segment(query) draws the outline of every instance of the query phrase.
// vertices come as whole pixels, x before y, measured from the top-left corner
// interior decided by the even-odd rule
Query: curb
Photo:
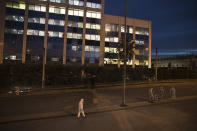
[[[134,103],[128,103],[127,106],[123,107],[118,106],[120,105],[107,106],[94,109],[88,109],[86,110],[86,114],[90,114],[101,113],[105,112],[116,111],[130,109],[136,108],[153,105],[164,104],[168,103],[172,103],[189,100],[193,99],[197,99],[197,95],[193,95],[195,96],[191,96],[179,97],[175,99],[170,99],[162,100],[158,102],[151,103],[147,101],[138,102]],[[14,123],[17,122],[25,121],[38,120],[45,119],[56,118],[70,116],[76,116],[76,113],[70,112],[61,111],[59,112],[51,112],[45,113],[33,114],[20,116],[10,117],[1,117],[0,120],[0,124]]]

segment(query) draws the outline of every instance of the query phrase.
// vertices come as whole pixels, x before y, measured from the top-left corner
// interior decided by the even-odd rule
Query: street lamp
[[[127,10],[127,0],[125,0],[125,21],[124,36],[124,49],[123,47],[124,51],[124,62],[123,73],[124,71],[123,78],[123,90],[122,103],[123,104],[119,105],[123,107],[126,106],[125,97],[126,92],[125,94],[126,86],[126,46],[127,42],[126,37],[127,30],[126,26],[126,22]]]

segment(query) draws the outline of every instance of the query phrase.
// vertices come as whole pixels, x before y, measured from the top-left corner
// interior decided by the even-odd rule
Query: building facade
[[[25,63],[38,63],[43,61],[46,63],[79,64],[89,64],[94,63],[102,66],[105,64],[117,64],[119,67],[123,62],[118,54],[117,48],[124,35],[124,17],[108,15],[104,13],[104,0],[6,0],[0,2],[0,9],[1,13],[0,18],[0,63],[15,61]],[[141,65],[151,67],[151,22],[132,18],[127,18],[127,36],[131,38],[131,40],[135,41],[135,48],[133,48],[134,54],[131,60],[126,63],[135,67],[135,65]]]

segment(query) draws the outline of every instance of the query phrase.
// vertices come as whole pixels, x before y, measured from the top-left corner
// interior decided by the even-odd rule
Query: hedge
[[[94,75],[96,76],[96,82],[99,83],[115,82],[122,81],[123,72],[123,68],[117,68],[117,66],[113,65],[105,65],[104,67],[100,67],[97,65],[82,66],[72,65],[46,65],[46,85],[49,86],[54,86],[59,85],[63,86],[68,85],[77,85],[82,84],[84,79],[81,79],[81,70],[84,70],[86,73],[86,82],[89,81],[91,76]],[[1,88],[7,87],[20,86],[41,86],[42,70],[42,65],[36,64],[1,64],[0,67],[0,82]],[[160,80],[173,79],[182,79],[197,78],[197,69],[192,70],[188,68],[158,68],[158,79]],[[152,79],[156,78],[154,77],[155,73],[155,69],[154,68],[150,69],[146,67],[141,67],[137,66],[134,70],[129,65],[127,68],[127,75],[128,81],[154,80]]]

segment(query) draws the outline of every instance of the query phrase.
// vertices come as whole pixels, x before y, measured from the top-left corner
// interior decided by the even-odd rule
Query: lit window
[[[91,13],[89,12],[88,11],[86,15],[88,15],[85,17],[91,17]]]
[[[58,8],[54,8],[54,13],[59,14],[60,14],[60,9]]]
[[[53,25],[54,25],[54,19],[49,19],[48,24]]]
[[[28,18],[28,22],[31,23],[33,23],[33,18]]]
[[[85,51],[89,51],[89,46],[85,46]]]
[[[74,15],[74,13],[73,9],[69,9],[68,11],[68,15]]]
[[[13,34],[17,34],[17,30],[15,29],[11,29],[11,31]]]
[[[49,11],[50,13],[54,13],[55,11],[54,7],[49,7]]]
[[[18,19],[18,21],[23,22],[24,21],[24,17],[23,16],[19,16]]]
[[[42,12],[46,12],[46,7],[45,6],[41,6],[41,10]]]
[[[78,16],[78,10],[74,10],[74,15],[77,16]]]
[[[101,9],[101,7],[102,9],[101,4],[96,4],[96,8]]]
[[[96,8],[96,3],[92,3],[92,8]]]
[[[84,11],[82,10],[73,9],[69,9],[68,12],[69,15],[82,16],[83,16]]]
[[[25,4],[24,3],[20,3],[19,5],[19,9],[25,9]]]
[[[109,52],[109,47],[105,47],[105,52]]]
[[[133,28],[131,27],[129,27],[129,33],[133,34],[131,33],[133,33]]]
[[[67,33],[67,38],[72,38],[72,33]]]
[[[76,46],[72,46],[72,50],[75,51],[79,50],[78,49],[78,47]]]
[[[8,7],[12,8],[12,2],[6,2],[6,7]]]
[[[38,18],[33,18],[34,23],[40,23],[40,19]]]
[[[125,27],[123,26],[121,26],[121,32],[125,32]]]
[[[74,0],[69,0],[69,4],[72,5],[74,5]]]
[[[72,34],[72,38],[73,38],[77,39],[78,37],[76,33],[74,33]]]
[[[35,11],[40,11],[41,10],[40,7],[41,6],[35,5]]]
[[[50,2],[55,2],[55,0],[50,0]]]
[[[16,55],[10,55],[10,59],[12,60],[16,60]]]
[[[114,39],[112,37],[108,39],[111,41],[109,42],[113,42]]]
[[[18,34],[23,34],[23,30],[18,30]]]
[[[84,2],[83,1],[79,1],[79,6],[84,6]]]
[[[97,14],[93,12],[92,13],[92,18],[96,18],[97,16]]]
[[[77,34],[77,38],[80,39],[82,39],[82,35],[81,34]]]
[[[84,11],[80,10],[79,11],[79,16],[84,16]]]
[[[64,36],[63,35],[64,33],[63,32],[59,32],[59,38],[63,38]]]
[[[66,0],[61,0],[61,3],[66,3]]]
[[[79,1],[78,0],[74,0],[74,5],[79,5]]]
[[[65,8],[61,8],[60,10],[60,14],[65,14]]]
[[[90,35],[86,34],[85,37],[86,39],[90,40]]]
[[[99,30],[100,30],[100,25],[98,24],[96,24],[96,29]]]
[[[19,4],[18,3],[14,3],[13,1],[13,8],[19,8]]]
[[[109,42],[109,38],[105,38],[105,41],[108,42]]]
[[[33,30],[28,29],[27,31],[27,35],[33,35]]]
[[[105,30],[106,32],[110,32],[111,31],[111,27],[110,24],[105,24]]]
[[[91,35],[91,40],[96,40],[96,36],[95,35]]]
[[[48,31],[49,37],[53,37],[53,32],[52,31]]]
[[[86,28],[90,29],[91,28],[90,23],[86,23]]]
[[[83,28],[83,23],[79,22],[78,25],[79,28]]]
[[[114,42],[118,42],[118,38],[116,37],[114,37]]]
[[[101,17],[101,13],[99,12],[87,11],[86,16],[87,14],[87,17],[100,19]]]
[[[61,27],[62,26],[66,25],[65,24],[65,23],[62,19],[60,22]]]
[[[96,18],[101,19],[101,13],[97,13],[97,14]]]
[[[59,32],[53,32],[53,37],[59,37]]]
[[[39,31],[37,30],[33,30],[33,35],[39,35]]]
[[[100,41],[100,35],[96,35],[96,40],[99,41]]]
[[[90,7],[91,9],[91,2],[87,2],[87,7]]]
[[[44,18],[40,18],[40,24],[45,24],[45,19]]]
[[[56,0],[57,3],[61,3],[61,0]]]
[[[39,36],[44,36],[44,31],[39,31]]]
[[[29,5],[29,10],[35,10],[35,6],[33,5]]]
[[[54,25],[60,25],[60,20],[54,20]]]
[[[94,3],[90,2],[87,2],[86,6],[90,8],[96,8],[101,9],[101,4]]]

